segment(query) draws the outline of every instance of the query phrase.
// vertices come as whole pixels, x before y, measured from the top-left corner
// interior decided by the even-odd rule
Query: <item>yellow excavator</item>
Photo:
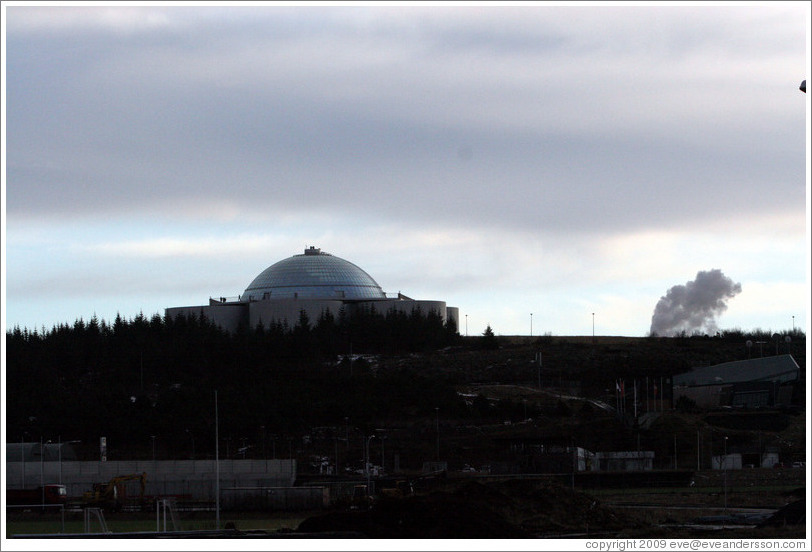
[[[140,484],[140,495],[138,503],[142,510],[144,506],[144,502],[146,479],[146,472],[139,474],[132,474],[113,477],[108,483],[94,483],[91,491],[88,491],[83,494],[83,506],[88,507],[100,507],[114,511],[120,511],[127,500],[127,481],[139,480]]]

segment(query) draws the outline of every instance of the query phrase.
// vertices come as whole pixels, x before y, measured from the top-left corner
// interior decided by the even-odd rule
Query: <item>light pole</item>
[[[335,458],[335,474],[333,475],[339,475],[339,461],[338,444],[339,438],[336,436],[334,436]]]
[[[439,407],[435,407],[436,415],[436,459],[439,463],[440,457],[440,444],[439,421]]]
[[[61,449],[64,444],[70,444],[81,443],[81,440],[73,440],[63,443],[61,441],[61,435],[59,438],[58,459],[59,457],[59,484],[62,484],[62,460]]]
[[[44,476],[44,454],[43,443],[43,439],[41,436],[40,445],[40,468],[41,466],[40,474],[41,484],[42,504],[44,507],[45,501]]]
[[[531,311],[530,316],[530,337],[532,337],[533,333],[533,314]]]
[[[724,510],[727,511],[727,443],[728,437],[724,435],[724,449],[723,466],[723,470],[724,500]]]
[[[386,434],[381,437],[381,456],[382,454],[381,463],[381,474],[385,476],[385,441],[387,438]]]
[[[366,456],[365,463],[365,467],[367,478],[367,496],[371,496],[371,480],[369,466],[370,463],[369,460],[370,453],[369,452],[370,443],[371,439],[376,438],[374,434],[367,437],[365,450]]]
[[[467,338],[468,334],[468,314],[466,314],[465,317],[465,335]]]
[[[592,316],[592,331],[593,343],[595,340],[595,323],[594,318],[595,314],[593,311]]]

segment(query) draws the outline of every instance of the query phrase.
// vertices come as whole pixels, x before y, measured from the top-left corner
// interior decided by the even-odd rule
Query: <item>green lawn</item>
[[[64,528],[60,514],[39,514],[14,512],[7,515],[6,526],[6,533],[8,537],[18,534],[30,534],[85,533],[84,516],[78,513],[65,513]],[[283,512],[255,513],[221,512],[221,527],[232,521],[238,530],[260,530],[275,531],[281,529],[294,529],[310,514],[299,512]],[[113,532],[143,532],[156,531],[158,527],[156,516],[148,514],[107,514],[105,518],[108,529]],[[175,513],[182,531],[215,529],[215,516],[213,512],[199,513]],[[89,532],[100,532],[99,522],[93,517],[89,528]],[[167,519],[167,526],[171,529],[171,520]]]

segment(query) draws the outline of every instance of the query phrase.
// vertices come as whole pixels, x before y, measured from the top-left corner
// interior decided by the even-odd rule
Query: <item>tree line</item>
[[[197,435],[197,451],[212,447],[214,416],[213,392],[218,390],[222,435],[253,435],[260,431],[270,434],[294,434],[314,426],[353,420],[353,424],[373,424],[375,420],[403,415],[430,416],[439,403],[450,409],[462,407],[451,382],[434,374],[417,374],[406,368],[376,375],[372,355],[396,355],[438,349],[459,343],[460,338],[453,321],[445,322],[437,312],[380,312],[370,309],[333,316],[327,311],[312,323],[303,311],[294,326],[278,323],[228,333],[204,318],[139,315],[129,321],[117,316],[113,324],[94,318],[39,331],[17,328],[7,332],[6,427],[9,440],[39,440],[40,436],[93,442],[103,435],[112,443],[149,443],[154,434],[187,450]]]

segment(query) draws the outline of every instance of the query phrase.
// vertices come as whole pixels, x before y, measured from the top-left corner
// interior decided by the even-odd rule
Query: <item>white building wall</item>
[[[712,469],[718,470],[733,469],[738,470],[742,469],[742,457],[740,453],[731,453],[731,454],[715,456],[712,457]]]

